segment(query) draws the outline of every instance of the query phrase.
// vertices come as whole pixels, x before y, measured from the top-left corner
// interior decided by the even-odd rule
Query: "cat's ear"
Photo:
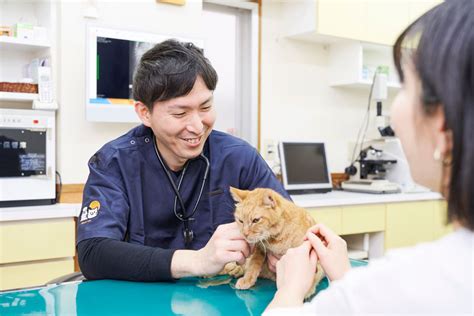
[[[242,190],[232,187],[230,187],[230,192],[235,202],[242,202],[247,196],[249,192],[248,190]]]
[[[275,208],[276,206],[276,197],[273,193],[272,191],[267,190],[264,192],[263,199],[263,204],[272,208]]]

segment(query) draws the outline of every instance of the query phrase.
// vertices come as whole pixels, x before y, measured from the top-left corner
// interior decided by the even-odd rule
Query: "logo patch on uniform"
[[[80,219],[80,223],[83,224],[89,222],[89,221],[97,216],[99,212],[100,208],[100,202],[96,200],[93,200],[89,205],[84,207],[82,210]]]

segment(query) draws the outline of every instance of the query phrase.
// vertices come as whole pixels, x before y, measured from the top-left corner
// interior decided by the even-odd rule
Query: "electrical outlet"
[[[278,152],[277,143],[275,140],[269,139],[265,139],[263,149],[264,159],[268,161],[276,161],[278,157]]]

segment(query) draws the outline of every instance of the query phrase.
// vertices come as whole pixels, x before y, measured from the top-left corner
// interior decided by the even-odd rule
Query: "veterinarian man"
[[[84,191],[82,210],[78,222],[77,249],[81,270],[87,279],[114,279],[144,281],[164,281],[187,276],[210,275],[221,271],[226,263],[235,261],[243,263],[251,249],[239,231],[233,217],[234,203],[229,192],[229,186],[245,189],[261,187],[273,188],[288,199],[288,195],[256,150],[244,141],[227,134],[212,130],[216,116],[213,103],[213,95],[217,82],[217,74],[200,49],[191,44],[168,40],[154,47],[143,55],[134,77],[133,90],[136,111],[143,124],[103,146],[89,161],[90,172]]]

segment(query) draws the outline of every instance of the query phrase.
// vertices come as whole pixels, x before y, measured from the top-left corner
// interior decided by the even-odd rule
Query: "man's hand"
[[[195,276],[214,275],[220,272],[227,263],[232,262],[237,262],[242,265],[244,264],[246,259],[251,253],[249,245],[246,241],[238,228],[237,223],[233,223],[220,225],[216,230],[204,248],[197,251],[187,250],[178,250],[174,253],[171,265],[171,273],[174,278],[179,278],[187,276]]]
[[[240,231],[236,223],[220,225],[216,230],[204,248],[197,251],[197,262],[195,262],[198,275],[211,275],[216,274],[222,270],[225,265],[230,262],[236,262],[242,266],[245,262],[246,258],[250,255],[250,248]]]
[[[347,245],[344,239],[343,239],[331,230],[322,224],[317,224],[309,229],[305,237],[309,241],[316,252],[320,263],[326,274],[331,281],[341,279],[345,274],[345,273],[351,269],[347,251]]]

